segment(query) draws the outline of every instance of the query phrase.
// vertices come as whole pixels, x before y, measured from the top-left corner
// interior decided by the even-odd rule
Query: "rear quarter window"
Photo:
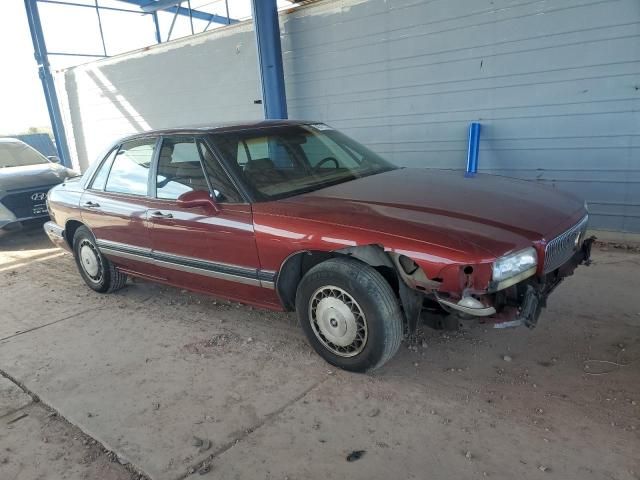
[[[106,182],[105,191],[117,193],[121,193],[144,196],[148,194],[148,188],[149,174],[154,152],[156,139],[143,139],[127,142],[122,144],[115,157]]]
[[[118,151],[118,148],[116,148],[111,151],[103,161],[93,179],[89,188],[96,190],[104,190],[109,173],[114,159]]]

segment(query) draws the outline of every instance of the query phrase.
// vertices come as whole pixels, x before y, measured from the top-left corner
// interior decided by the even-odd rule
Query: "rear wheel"
[[[401,342],[403,331],[403,320],[398,300],[390,286],[378,271],[366,264],[350,258],[334,258],[318,264],[305,275],[299,284],[296,296],[296,309],[305,334],[316,352],[333,365],[346,370],[358,372],[370,371],[380,367],[396,354]]]
[[[73,240],[73,250],[75,259],[80,273],[86,284],[95,291],[102,293],[109,293],[121,289],[126,283],[127,275],[117,270],[113,264],[100,252],[96,244],[95,238],[88,228],[81,226],[76,231]]]

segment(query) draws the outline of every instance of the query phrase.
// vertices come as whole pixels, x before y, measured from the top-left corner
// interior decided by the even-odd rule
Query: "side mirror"
[[[207,207],[218,211],[218,207],[216,202],[207,191],[199,190],[194,191],[190,191],[183,194],[178,197],[176,202],[178,207],[185,208]]]
[[[48,156],[47,159],[51,162],[56,163],[60,163],[60,158],[57,156]]]

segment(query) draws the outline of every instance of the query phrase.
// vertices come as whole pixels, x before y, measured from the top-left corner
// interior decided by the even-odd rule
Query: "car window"
[[[115,158],[107,180],[105,190],[109,192],[123,193],[135,195],[147,195],[148,187],[148,176],[154,150],[156,139],[142,139],[124,143],[118,151]]]
[[[0,141],[0,168],[27,166],[39,164],[46,164],[50,162],[40,153],[28,145],[20,141],[14,140],[10,140],[8,141]]]
[[[242,183],[244,188],[257,200],[273,200],[287,197],[391,170],[397,168],[375,153],[339,132],[325,125],[297,125],[293,126],[277,126],[226,132],[209,136],[217,150],[225,160],[225,164]]]
[[[251,162],[261,162],[268,161],[278,168],[294,168],[295,164],[295,157],[293,152],[278,142],[267,136],[248,139],[239,142],[237,148],[237,162],[239,166],[244,167],[249,165],[251,169]]]
[[[156,197],[163,199],[176,199],[181,195],[190,191],[204,191],[209,192],[209,187],[200,160],[200,154],[194,138],[164,138],[160,152],[156,180]]]
[[[339,146],[337,143],[328,141],[325,137],[317,136],[309,136],[304,143],[299,144],[306,158],[310,165],[315,168],[328,169],[345,168],[357,168],[359,163],[353,153],[345,147]]]
[[[106,181],[114,159],[119,149],[115,148],[109,153],[102,163],[94,177],[90,188],[96,190],[104,190],[106,183]]]
[[[223,169],[215,156],[205,142],[198,141],[199,148],[203,164],[205,168],[211,186],[213,189],[217,202],[238,203],[242,203],[244,200],[235,187],[227,174]]]

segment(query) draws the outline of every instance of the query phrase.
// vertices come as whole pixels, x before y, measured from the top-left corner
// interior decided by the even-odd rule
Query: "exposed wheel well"
[[[299,282],[308,271],[316,265],[331,258],[348,257],[355,258],[376,269],[390,285],[394,292],[399,296],[399,277],[391,262],[382,258],[376,259],[378,253],[371,249],[379,249],[380,254],[384,255],[382,248],[373,245],[358,247],[351,247],[347,249],[329,252],[325,251],[305,251],[296,253],[287,258],[278,274],[276,289],[285,308],[290,311],[295,309],[296,292]]]
[[[80,227],[85,225],[81,222],[76,220],[68,220],[65,225],[65,238],[70,248],[73,249],[73,240],[76,230]]]

